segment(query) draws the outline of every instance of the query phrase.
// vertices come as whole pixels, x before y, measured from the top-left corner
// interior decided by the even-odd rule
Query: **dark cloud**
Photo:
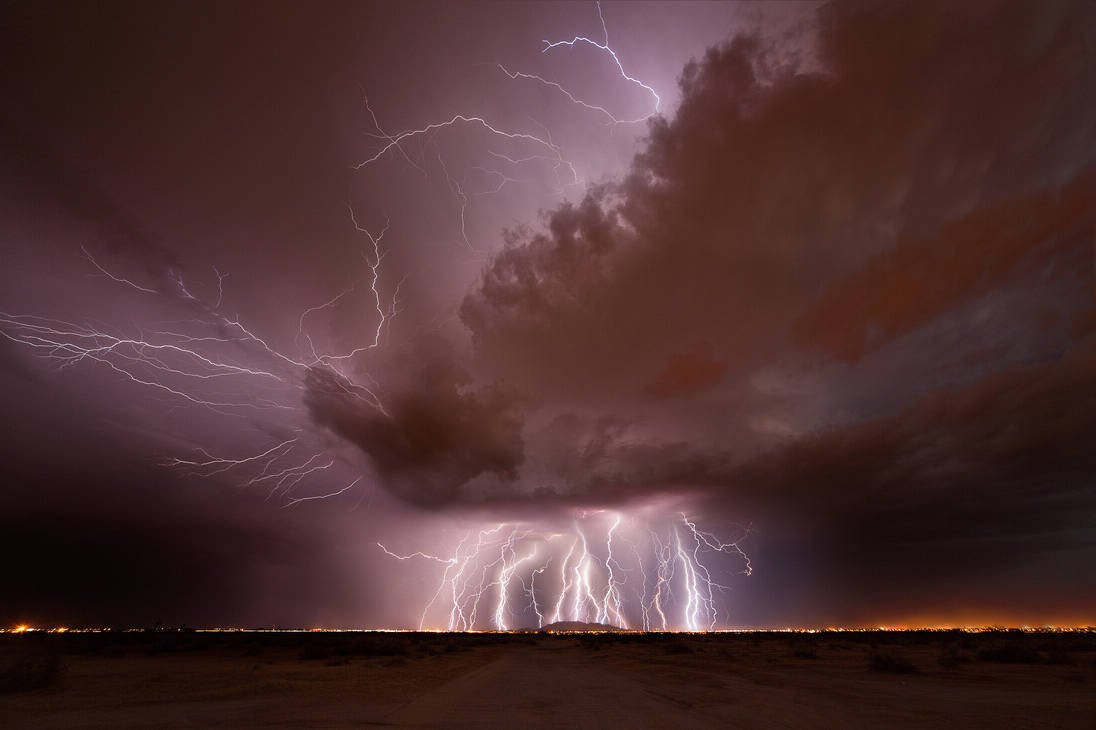
[[[891,418],[823,431],[732,469],[711,499],[736,512],[751,504],[764,525],[798,525],[812,544],[830,554],[825,569],[835,592],[856,596],[862,607],[852,609],[865,619],[885,605],[888,612],[911,611],[910,585],[923,595],[944,596],[951,610],[957,605],[1000,608],[1001,596],[1015,592],[1007,586],[1029,572],[1046,574],[1031,580],[1060,586],[1047,594],[1025,597],[1015,605],[1037,603],[1039,612],[1060,611],[1055,591],[1068,587],[1074,605],[1090,605],[1096,598],[1096,582],[1083,577],[1096,549],[1096,488],[1091,480],[1096,458],[1088,436],[1096,426],[1096,349],[1091,341],[1058,361],[1014,367],[969,387],[933,394]]]
[[[946,506],[949,500],[980,502],[984,515],[1008,513],[1012,519],[1026,514],[1023,521],[1000,520],[996,526],[1006,530],[1039,531],[1052,521],[1086,514],[1077,507],[1090,504],[1096,495],[1085,476],[1096,464],[1096,455],[1085,436],[1096,423],[1096,348],[1090,343],[1048,363],[1016,366],[964,388],[933,393],[891,417],[820,431],[735,468],[727,480],[732,489],[783,504],[785,509],[799,508],[849,514],[861,511],[895,512],[927,505],[940,509],[939,519],[949,523]],[[1016,496],[1023,492],[1055,506],[1050,512],[1032,509]],[[903,526],[913,532],[914,523]]]
[[[794,525],[807,549],[826,556],[833,576],[858,587],[901,571],[939,589],[949,578],[1022,563],[1033,554],[1062,553],[1061,560],[1078,567],[1094,545],[1091,434],[1096,424],[1092,343],[1087,333],[1093,307],[1093,126],[1096,121],[1096,14],[1090,4],[832,4],[820,8],[815,62],[753,36],[736,38],[685,67],[677,115],[651,120],[648,140],[626,176],[546,215],[544,230],[512,232],[460,309],[483,373],[512,380],[562,413],[544,429],[528,433],[529,464],[505,499],[596,506],[674,494],[705,502],[709,514],[750,515],[768,528]]]
[[[302,360],[305,341],[323,353],[383,338],[343,371],[275,362],[260,386],[226,377],[201,387],[260,407],[240,419],[136,386],[85,359],[54,380],[23,345],[0,343],[0,399],[7,424],[0,549],[21,556],[0,619],[42,614],[86,621],[312,621],[308,602],[339,607],[343,625],[356,622],[342,550],[355,533],[375,552],[372,518],[412,541],[440,524],[478,518],[556,523],[588,508],[696,509],[713,528],[753,522],[758,582],[750,624],[900,613],[908,584],[944,599],[984,592],[986,605],[1062,598],[1073,612],[1093,606],[1094,475],[1096,282],[1092,243],[1096,222],[1096,5],[1089,3],[831,3],[811,11],[797,34],[745,33],[705,50],[681,71],[675,110],[652,120],[627,171],[503,234],[500,248],[482,232],[544,205],[527,183],[552,177],[550,165],[493,196],[476,192],[484,130],[445,129],[406,148],[430,179],[398,157],[347,182],[350,165],[378,143],[355,86],[362,79],[388,131],[481,111],[507,128],[532,130],[524,98],[558,140],[592,136],[581,111],[551,88],[473,75],[521,45],[516,28],[534,38],[598,18],[594,8],[449,6],[401,9],[355,4],[277,12],[247,2],[211,13],[128,7],[19,8],[6,28],[2,157],[5,310],[98,324],[118,334],[189,328],[199,304],[182,299],[166,275],[193,271],[204,302],[220,296],[212,265],[229,272],[223,311],[267,339],[245,342],[223,321],[207,333],[231,363],[254,364],[276,349]],[[286,483],[320,519],[277,517],[216,481],[147,467],[146,453],[190,454],[198,430],[209,453],[243,456],[300,435],[290,458],[306,464],[313,444],[339,464],[313,481]],[[172,291],[156,302],[103,279],[79,257],[79,245]],[[373,289],[345,208],[348,196],[364,226],[392,219]],[[322,497],[353,480],[374,504],[349,528],[326,513]],[[647,98],[609,70],[583,88],[617,109]],[[591,178],[616,150],[559,142]],[[562,80],[588,72],[588,48],[557,67]],[[388,589],[370,597],[403,622],[408,607]],[[373,317],[408,275],[383,330]],[[643,37],[626,56],[658,66]],[[70,595],[92,596],[79,611],[53,610]],[[366,557],[366,580],[393,585]],[[625,127],[615,127],[611,145],[629,145]],[[542,118],[551,99],[566,112]]]
[[[628,425],[608,420],[587,424],[572,413],[558,418],[536,439],[551,446],[570,478],[566,481],[576,502],[589,503],[663,491],[691,491],[713,502],[760,512],[813,515],[825,529],[854,515],[939,509],[936,518],[904,525],[910,532],[944,523],[961,530],[962,520],[953,523],[946,506],[950,499],[982,504],[984,526],[1035,534],[1061,519],[1086,520],[1096,495],[1085,476],[1096,464],[1087,435],[1096,422],[1096,348],[1090,342],[1051,362],[1015,366],[971,385],[930,394],[893,416],[819,430],[746,460],[729,451],[697,449],[684,442],[652,443],[631,436]],[[1052,509],[1031,511],[1019,494],[1025,493]]]
[[[670,356],[665,367],[647,388],[647,392],[657,397],[673,397],[697,392],[716,383],[728,368],[728,363],[715,359],[710,343],[703,342],[683,353]]]
[[[394,396],[386,398],[383,413],[360,393],[348,388],[338,374],[320,367],[311,368],[306,377],[304,403],[315,423],[329,428],[368,455],[386,487],[410,502],[438,508],[468,495],[462,489],[474,478],[487,473],[509,481],[517,479],[517,470],[524,458],[520,405],[522,401],[515,392],[500,384],[471,389],[468,375],[454,362],[450,349],[439,339],[419,340],[412,354],[405,354],[403,374]]]
[[[566,205],[549,215],[544,233],[512,236],[462,306],[462,318],[472,332],[482,366],[544,390],[612,392],[642,389],[671,357],[704,340],[740,375],[783,353],[792,321],[819,296],[904,240],[935,241],[938,228],[981,207],[1003,211],[1002,196],[1051,195],[1094,161],[1094,151],[1087,141],[1096,113],[1087,90],[1096,82],[1092,53],[1092,6],[973,5],[957,9],[923,3],[873,7],[837,4],[819,11],[818,69],[774,49],[756,37],[739,37],[686,67],[681,79],[682,102],[674,118],[652,120],[647,144],[622,184],[597,188],[579,206]],[[902,261],[917,259],[920,270],[932,270],[936,248],[913,245]],[[983,241],[971,240],[961,258],[979,260]],[[978,278],[969,264],[970,275],[953,274],[954,285],[961,288]],[[1039,245],[1025,234],[1026,249]]]
[[[1086,324],[1092,305],[1093,147],[1085,140],[1095,121],[1094,14],[1090,5],[837,5],[820,8],[815,63],[754,36],[736,38],[685,67],[677,115],[651,121],[648,140],[623,181],[603,184],[545,214],[543,229],[513,229],[461,305],[461,319],[472,333],[477,374],[514,383],[543,403],[540,414],[523,425],[518,401],[459,390],[455,375],[417,375],[386,418],[311,379],[309,401],[315,419],[366,450],[396,493],[417,503],[452,508],[488,507],[509,516],[675,499],[698,505],[708,519],[753,520],[759,560],[784,577],[769,580],[811,604],[818,616],[869,618],[881,606],[900,613],[907,579],[960,605],[990,605],[1009,592],[1009,570],[1024,574],[1044,557],[1079,571],[1096,547],[1094,457],[1087,435],[1096,429],[1096,360]],[[1072,588],[1075,600],[1093,600],[1092,582]]]
[[[548,507],[584,506],[603,507],[661,493],[689,494],[718,482],[733,463],[728,455],[700,450],[684,442],[664,443],[645,440],[639,424],[608,417],[590,419],[574,413],[565,413],[556,417],[542,429],[530,434],[530,467],[524,476],[536,489],[521,494],[495,495],[496,500],[514,502],[531,499]]]
[[[1092,257],[1092,232],[1096,223],[1096,170],[1086,170],[1060,189],[991,202],[942,227],[934,237],[925,241],[905,241],[869,260],[858,272],[838,282],[801,316],[794,328],[805,345],[822,348],[838,358],[853,359],[861,357],[865,350],[910,331],[973,298],[997,288],[1010,279],[1021,278],[1030,271],[1017,271],[1023,261],[1028,269],[1041,269],[1055,263],[1084,273]]]
[[[823,430],[744,461],[733,453],[699,449],[684,443],[645,443],[629,439],[626,427],[599,424],[588,439],[571,438],[566,479],[536,497],[594,507],[674,494],[689,497],[707,519],[751,520],[757,533],[753,542],[760,560],[774,555],[786,577],[799,573],[796,564],[809,565],[816,575],[797,578],[825,582],[827,588],[809,592],[819,621],[826,615],[867,620],[884,604],[892,612],[910,611],[909,585],[934,596],[948,594],[949,605],[992,606],[1008,582],[1007,573],[1054,562],[1057,575],[1081,575],[1096,548],[1096,490],[1091,479],[1096,457],[1088,436],[1096,427],[1096,348],[1091,341],[1056,361],[1017,366],[967,387],[931,394],[891,417]],[[1096,581],[1070,582],[1070,591],[1081,601],[1096,600]],[[558,436],[585,432],[577,417],[567,416],[554,426]],[[1035,602],[1039,611],[1057,610],[1052,598]],[[845,605],[841,596],[848,594],[863,605]],[[759,621],[773,620],[772,615],[757,615]]]
[[[539,381],[573,384],[572,372],[584,370],[583,363],[591,364],[613,356],[626,329],[635,325],[632,319],[613,321],[619,289],[610,267],[622,233],[615,213],[604,206],[610,189],[603,187],[592,190],[577,206],[568,203],[553,212],[547,219],[547,232],[534,234],[525,229],[506,233],[507,247],[494,257],[484,273],[482,283],[463,300],[460,313],[483,360],[508,362],[516,353],[521,362],[516,371],[531,368],[522,381],[539,376]],[[547,371],[548,363],[558,366]],[[613,338],[604,336],[613,330]]]

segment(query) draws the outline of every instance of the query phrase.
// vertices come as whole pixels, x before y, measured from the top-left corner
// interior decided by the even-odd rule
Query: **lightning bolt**
[[[232,418],[302,418],[300,398],[305,375],[314,367],[332,372],[331,387],[386,416],[383,385],[364,369],[371,355],[393,340],[393,322],[400,313],[404,278],[390,277],[387,266],[389,219],[378,232],[362,223],[349,202],[346,207],[364,265],[348,287],[321,295],[297,315],[295,338],[290,317],[284,334],[293,355],[278,348],[279,333],[257,332],[237,314],[224,312],[226,274],[214,266],[216,301],[206,274],[199,279],[180,268],[167,269],[154,284],[105,267],[83,245],[79,249],[93,272],[148,302],[159,301],[184,309],[193,318],[141,328],[0,312],[0,335],[62,371],[84,366],[102,369],[176,407],[196,406]],[[750,575],[754,567],[741,545],[750,531],[726,543],[687,516],[601,509],[570,515],[558,525],[499,523],[468,529],[448,554],[425,549],[400,554],[377,542],[386,557],[413,570],[429,565],[432,589],[420,615],[419,628],[434,624],[460,631],[488,626],[504,630],[526,621],[591,621],[656,628],[710,629],[725,619],[726,575]],[[372,126],[370,151],[351,166],[359,172],[396,156],[424,175],[439,168],[459,206],[459,235],[470,251],[469,212],[476,199],[534,179],[524,171],[536,166],[555,171],[556,193],[584,183],[576,167],[547,127],[531,117],[529,126],[505,127],[469,110],[392,134],[383,126],[363,90],[363,104]],[[165,459],[163,465],[197,477],[236,479],[242,487],[258,488],[287,507],[336,498],[362,485],[361,475],[347,482],[337,475],[335,458],[307,421],[297,429],[280,422],[263,432],[280,434],[257,448],[197,447],[190,456]],[[603,40],[578,35],[569,40],[543,41],[542,54],[585,45],[603,55],[624,81],[651,97],[651,108],[644,116],[625,118],[547,76],[496,66],[512,82],[541,84],[612,126],[642,122],[661,112],[662,99],[653,87],[628,72],[611,42],[600,3],[596,4]],[[482,163],[451,169],[438,151],[438,167],[422,162],[432,144],[457,128],[472,130],[488,141]],[[355,306],[363,324],[360,338],[334,346],[315,337],[309,328],[334,309]]]
[[[165,276],[172,286],[156,290],[108,270],[83,246],[80,253],[100,275],[139,294],[185,302],[200,309],[198,316],[163,326],[122,334],[103,325],[0,311],[0,335],[64,371],[85,364],[101,367],[134,385],[179,401],[183,404],[203,407],[217,414],[237,417],[249,412],[300,413],[301,374],[318,364],[332,366],[320,357],[310,362],[288,356],[236,318],[220,313],[227,274],[213,267],[217,282],[217,300],[206,305],[187,284],[181,270],[169,269]],[[195,449],[196,457],[163,459],[162,464],[203,478],[242,472],[242,486],[266,485],[269,489],[267,499],[277,496],[288,500],[286,506],[339,496],[361,481],[360,477],[341,489],[300,497],[289,496],[301,483],[330,469],[336,461],[319,448],[303,459],[290,460],[304,437],[299,434],[240,456],[217,456],[201,446]],[[380,290],[381,235],[368,234],[374,256],[367,257],[377,322],[372,342],[356,350],[375,349],[392,319],[398,313],[400,280],[390,301],[382,299]],[[376,389],[356,383],[337,370],[336,386],[385,413]],[[298,320],[298,338],[303,333],[307,316],[337,303],[348,292],[341,292],[324,304],[305,311]],[[351,357],[355,352],[330,358]]]
[[[294,498],[288,501],[283,507],[285,508],[292,507],[302,502],[327,499],[339,496],[348,491],[355,486],[361,481],[361,477],[359,477],[341,489],[335,491],[327,494]]]
[[[384,130],[363,90],[364,104],[376,133],[369,136],[382,142],[381,146],[352,166],[357,171],[365,169],[395,150],[410,165],[427,177],[427,171],[408,154],[405,145],[418,139],[431,140],[436,133],[459,125],[477,127],[500,140],[539,147],[542,152],[515,158],[489,149],[487,154],[515,165],[536,161],[545,161],[553,164],[557,177],[557,192],[561,194],[565,186],[580,184],[580,178],[574,164],[565,158],[562,150],[552,139],[551,132],[536,120],[531,120],[543,131],[539,134],[503,128],[476,114],[455,114],[449,119],[429,123],[393,134]],[[621,79],[640,88],[652,98],[652,107],[649,112],[636,118],[624,119],[613,114],[606,106],[583,99],[560,83],[537,74],[511,70],[499,62],[495,66],[512,81],[531,81],[555,89],[575,105],[603,116],[607,125],[635,124],[643,122],[660,113],[662,100],[654,88],[627,72],[617,52],[609,44],[609,35],[601,5],[596,5],[604,39],[601,43],[586,36],[575,36],[572,40],[543,41],[542,54],[566,46],[587,45],[608,56]],[[459,203],[458,221],[461,240],[470,251],[476,251],[468,239],[467,218],[471,195],[495,194],[509,182],[518,182],[494,170],[488,172],[499,177],[499,183],[495,189],[469,193],[466,170],[460,180],[452,174],[439,152],[438,161],[450,191]],[[567,169],[571,179],[567,184],[558,178],[561,169]],[[485,170],[484,166],[473,166],[469,170]]]
[[[537,76],[525,76],[556,87],[568,96],[572,102],[589,109],[601,112],[608,116],[612,124],[636,123],[644,121],[659,113],[661,109],[661,98],[654,88],[627,73],[616,52],[609,45],[608,32],[600,4],[598,1],[596,4],[604,36],[604,41],[599,43],[585,36],[576,36],[571,40],[550,41],[543,40],[544,47],[542,53],[564,46],[572,47],[578,44],[583,44],[591,46],[607,54],[612,60],[619,72],[621,78],[643,89],[650,94],[654,101],[654,106],[652,112],[645,116],[634,120],[619,120],[602,107],[583,102],[554,82],[549,82]]]
[[[636,623],[644,629],[702,631],[713,630],[721,619],[719,594],[730,588],[714,579],[715,573],[748,574],[749,560],[739,544],[748,532],[733,542],[723,542],[685,516],[662,515],[664,533],[650,527],[638,515],[628,518],[623,511],[599,510],[577,514],[564,531],[525,524],[500,523],[465,533],[450,554],[421,550],[399,554],[378,543],[384,554],[400,562],[415,560],[442,565],[442,573],[420,615],[419,629],[434,626],[456,631],[486,628],[505,630],[535,621],[539,629],[548,621],[576,621],[615,625],[625,629]],[[627,573],[643,574],[642,591],[626,591]],[[629,529],[649,536],[646,560],[641,542],[624,533]],[[528,603],[516,604],[513,599],[518,584]],[[544,581],[553,563],[557,564],[555,583]],[[621,541],[632,547],[632,560],[618,548]],[[604,556],[595,556],[592,545],[603,545]],[[434,622],[442,608],[445,616],[440,626]],[[487,602],[491,609],[481,617],[481,607]]]
[[[128,279],[114,275],[99,264],[87,250],[84,246],[80,246],[85,258],[103,275],[114,281],[128,286],[140,292],[150,294],[158,294],[156,290],[138,285]]]

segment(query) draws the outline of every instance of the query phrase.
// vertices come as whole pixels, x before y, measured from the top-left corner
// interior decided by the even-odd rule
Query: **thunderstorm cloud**
[[[566,5],[522,6],[345,7],[272,13],[241,4],[210,20],[185,12],[71,10],[65,22],[27,5],[0,34],[6,40],[0,151],[0,334],[0,401],[8,428],[0,543],[7,555],[23,555],[15,581],[28,598],[0,616],[59,615],[63,593],[47,579],[111,565],[80,617],[116,616],[126,573],[150,576],[146,613],[125,620],[319,621],[400,625],[408,609],[385,590],[398,567],[375,547],[382,534],[429,541],[434,525],[476,519],[550,524],[600,510],[689,510],[713,525],[747,525],[755,574],[733,600],[744,626],[890,619],[1091,614],[1096,591],[1096,199],[1096,5],[1086,2],[835,2],[749,7],[767,18],[750,26],[744,10],[705,35],[700,20],[621,51],[622,63],[661,90],[666,105],[639,125],[594,126],[555,88],[502,74],[492,65],[534,37],[530,64],[629,119],[644,114],[651,95],[618,76],[593,47],[540,51],[539,39],[587,32],[597,13]],[[87,358],[61,366],[23,345],[60,321],[109,337],[170,337],[213,346],[222,361],[263,371],[200,380],[208,409],[136,386]],[[375,168],[352,169],[398,131],[458,114],[482,114],[500,127],[556,137],[527,146],[472,125],[438,128],[394,146]],[[280,450],[225,471],[195,466],[270,448]],[[156,292],[120,288],[80,253]],[[220,612],[189,596],[187,584],[224,597]],[[315,468],[330,484],[281,478]],[[192,471],[160,469],[167,453]],[[927,610],[906,594],[916,584]],[[198,334],[196,316],[217,325]]]

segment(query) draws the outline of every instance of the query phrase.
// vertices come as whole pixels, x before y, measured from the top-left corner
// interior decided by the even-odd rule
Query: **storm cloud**
[[[542,226],[513,228],[461,305],[460,318],[472,335],[475,365],[466,371],[445,346],[404,356],[389,413],[381,413],[318,368],[309,374],[305,401],[314,420],[364,450],[389,490],[419,505],[435,507],[497,503],[605,504],[657,493],[704,494],[762,512],[832,510],[848,516],[886,495],[909,500],[929,483],[941,504],[1005,473],[1049,494],[1060,488],[1078,499],[1074,483],[1049,476],[1058,459],[1043,399],[1073,406],[1090,419],[1087,380],[1062,363],[1086,362],[1092,287],[1093,149],[1086,136],[1096,121],[1096,106],[1086,91],[1096,80],[1091,48],[1094,14],[1090,6],[900,4],[886,7],[836,3],[818,9],[815,59],[782,52],[755,34],[737,37],[686,66],[680,78],[681,102],[675,116],[650,120],[647,140],[624,179],[593,186],[582,200],[546,212]],[[982,430],[1005,422],[1025,435],[1003,445]],[[1024,472],[1009,465],[1034,446],[1046,460]],[[1086,429],[1073,423],[1060,431],[1063,443]],[[953,410],[959,402],[977,410],[970,421]],[[1027,311],[1032,288],[1041,292],[1037,312]],[[1018,392],[999,390],[1011,377]]]
[[[831,4],[818,9],[816,57],[810,62],[751,35],[712,48],[684,69],[677,115],[651,120],[648,139],[626,177],[546,214],[542,230],[513,230],[461,307],[483,371],[519,384],[565,413],[528,439],[539,468],[525,472],[531,484],[515,483],[515,496],[600,506],[658,494],[693,495],[715,510],[800,526],[869,574],[890,562],[951,575],[982,561],[1005,565],[1035,551],[1066,551],[1065,561],[1078,566],[1094,543],[1091,433],[1096,415],[1092,352],[1094,163],[1096,15],[1090,5],[970,4]]]
[[[125,6],[14,10],[4,36],[1,188],[0,399],[11,432],[5,440],[4,550],[28,555],[13,578],[26,601],[6,603],[2,617],[90,620],[297,621],[333,616],[344,625],[405,625],[412,614],[400,590],[434,574],[378,550],[391,536],[428,551],[491,523],[562,529],[618,511],[664,521],[693,515],[715,533],[742,534],[755,568],[748,587],[727,599],[741,625],[801,625],[913,615],[912,584],[946,615],[1081,617],[1096,601],[1091,566],[1096,550],[1096,156],[1096,5],[1082,2],[835,2],[812,5],[603,5],[603,18],[630,81],[594,47],[542,49],[538,40],[594,32],[599,19],[595,5],[296,6],[277,12],[245,2],[206,13]],[[80,583],[81,551],[107,566],[85,609],[67,613],[52,573],[92,595],[95,581]],[[143,614],[121,611],[127,575],[158,568]],[[648,82],[663,103],[644,123],[610,126],[582,97],[629,119],[652,112]],[[398,131],[436,125],[361,166]],[[119,285],[81,255],[82,246],[109,269],[156,292]],[[479,124],[439,124],[459,113],[520,134],[498,136]],[[206,360],[140,343],[139,337],[200,350]],[[496,61],[511,63],[561,86],[498,72]],[[79,358],[77,343],[113,346]],[[222,596],[208,610],[195,593]]]
[[[449,346],[437,338],[426,338],[404,357],[404,381],[382,409],[345,385],[344,380],[330,370],[313,366],[306,375],[304,403],[314,421],[354,444],[369,456],[384,484],[405,500],[427,507],[441,507],[462,497],[461,488],[474,478],[487,473],[512,482],[524,457],[519,396],[504,386],[496,384],[469,390],[470,377],[454,361]]]

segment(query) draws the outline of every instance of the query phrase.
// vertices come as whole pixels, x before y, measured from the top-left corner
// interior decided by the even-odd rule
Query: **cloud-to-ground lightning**
[[[749,575],[752,569],[740,538],[726,543],[697,527],[696,522],[680,514],[667,524],[651,524],[650,518],[628,517],[625,511],[598,511],[576,515],[567,531],[541,529],[534,525],[503,523],[464,535],[450,554],[421,551],[398,553],[378,542],[385,554],[400,561],[421,560],[445,566],[421,615],[419,627],[461,630],[490,628],[504,630],[564,621],[605,624],[649,630],[712,630],[721,622],[720,595],[730,588],[714,576]],[[515,579],[529,600],[525,605],[513,601]],[[632,545],[632,556],[613,547],[616,541]],[[481,603],[493,609],[481,616]],[[590,537],[598,533],[596,552]],[[628,574],[644,576],[629,583]],[[554,562],[559,569],[548,570]]]
[[[334,466],[340,461],[309,420],[300,400],[305,378],[314,368],[332,372],[331,387],[387,416],[384,386],[368,372],[369,356],[392,342],[393,321],[401,311],[402,278],[390,276],[387,267],[389,220],[374,229],[348,202],[347,211],[365,268],[288,319],[284,336],[269,333],[225,306],[227,273],[212,265],[217,291],[207,273],[198,277],[180,266],[165,267],[153,281],[123,275],[126,267],[97,259],[84,245],[79,250],[98,276],[125,288],[127,294],[186,317],[140,327],[0,312],[0,335],[61,369],[96,366],[177,406],[198,407],[247,422],[278,418],[277,426],[261,427],[265,443],[248,447],[195,445],[189,455],[163,459],[162,464],[195,477],[216,478],[259,490],[288,507],[334,499],[361,485],[365,476],[342,477]],[[392,561],[430,564],[442,573],[420,615],[419,627],[508,629],[559,621],[595,622],[625,627],[702,629],[716,626],[725,615],[720,595],[728,586],[719,576],[750,573],[752,567],[738,540],[725,543],[684,515],[640,516],[622,508],[584,511],[571,516],[566,526],[498,522],[471,528],[450,552],[424,549],[402,553],[376,543]],[[512,129],[470,109],[391,134],[384,129],[367,97],[363,101],[373,126],[373,149],[351,166],[359,172],[395,156],[426,176],[439,168],[459,206],[459,235],[470,250],[486,254],[469,240],[468,214],[472,200],[536,178],[524,171],[539,165],[555,173],[556,193],[585,183],[574,163],[546,126],[532,118]],[[536,82],[556,90],[574,106],[597,114],[610,125],[639,123],[661,112],[662,99],[652,86],[629,74],[612,46],[600,4],[596,5],[604,40],[579,35],[570,40],[543,41],[542,53],[584,44],[605,55],[624,81],[650,94],[652,109],[644,115],[628,119],[544,76],[497,66],[512,82]],[[451,171],[436,143],[440,132],[465,126],[490,142],[482,147],[483,160]],[[353,306],[363,324],[358,340],[334,344],[315,336],[320,318]]]

